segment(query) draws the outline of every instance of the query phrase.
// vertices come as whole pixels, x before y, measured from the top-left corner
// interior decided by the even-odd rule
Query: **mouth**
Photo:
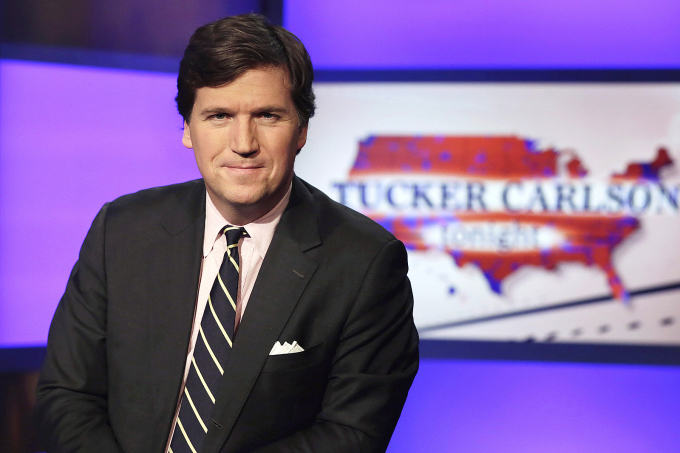
[[[226,165],[222,166],[222,170],[227,172],[227,174],[231,174],[233,178],[238,178],[239,181],[245,181],[246,179],[250,180],[260,174],[260,173],[264,167],[259,165],[240,165]]]
[[[259,165],[225,165],[222,167],[235,171],[248,171],[257,170],[263,168],[263,166]]]

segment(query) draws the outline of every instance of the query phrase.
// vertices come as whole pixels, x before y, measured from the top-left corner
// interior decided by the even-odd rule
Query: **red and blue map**
[[[513,136],[374,136],[362,141],[347,183],[336,184],[342,202],[362,211],[383,225],[413,251],[440,250],[450,255],[457,266],[474,265],[482,272],[494,292],[502,295],[504,279],[526,265],[553,271],[562,263],[573,262],[598,269],[603,272],[614,296],[623,301],[628,300],[628,293],[614,265],[612,257],[613,251],[638,230],[645,214],[678,208],[678,187],[665,187],[660,172],[674,162],[665,148],[659,148],[652,162],[631,162],[623,172],[611,174],[609,180],[593,180],[578,154],[571,150],[537,149],[534,142]]]

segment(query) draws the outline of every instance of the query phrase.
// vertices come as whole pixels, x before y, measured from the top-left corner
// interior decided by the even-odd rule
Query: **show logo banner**
[[[362,142],[347,181],[334,183],[336,200],[375,219],[413,251],[439,250],[449,254],[460,268],[470,263],[480,268],[494,293],[502,294],[504,278],[524,266],[536,266],[553,271],[560,263],[573,262],[596,267],[604,272],[614,296],[623,301],[628,301],[628,293],[612,261],[612,251],[640,228],[647,215],[677,215],[680,185],[665,184],[661,176],[662,169],[674,163],[665,148],[659,148],[653,161],[646,163],[630,163],[624,173],[611,175],[608,180],[593,180],[576,152],[551,149],[538,150],[532,141],[512,136],[489,137],[477,136],[375,136]]]

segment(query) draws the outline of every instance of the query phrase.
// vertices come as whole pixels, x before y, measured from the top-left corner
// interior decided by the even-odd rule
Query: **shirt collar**
[[[244,226],[254,244],[255,249],[263,260],[273,237],[276,228],[289,201],[292,187],[292,182],[285,195],[273,209],[258,219]],[[222,237],[221,230],[225,225],[229,224],[219,212],[206,191],[206,215],[204,235],[203,253],[204,259],[209,254],[215,243]]]

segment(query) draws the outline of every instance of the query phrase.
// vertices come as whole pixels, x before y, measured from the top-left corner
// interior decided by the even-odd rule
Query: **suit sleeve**
[[[350,315],[347,320],[334,358],[322,407],[315,424],[279,441],[257,450],[257,453],[372,453],[385,451],[402,410],[408,391],[418,369],[418,337],[412,317],[413,299],[410,283],[406,275],[408,268],[405,248],[401,242],[395,240],[386,244],[374,259],[363,281]]]
[[[88,452],[117,453],[121,452],[109,424],[107,398],[108,378],[106,344],[107,305],[106,278],[104,262],[104,238],[106,214],[108,205],[105,205],[94,220],[81,249],[79,258],[72,271],[64,294],[58,305],[50,327],[46,357],[37,387],[37,401],[34,415],[35,421],[49,452]]]

